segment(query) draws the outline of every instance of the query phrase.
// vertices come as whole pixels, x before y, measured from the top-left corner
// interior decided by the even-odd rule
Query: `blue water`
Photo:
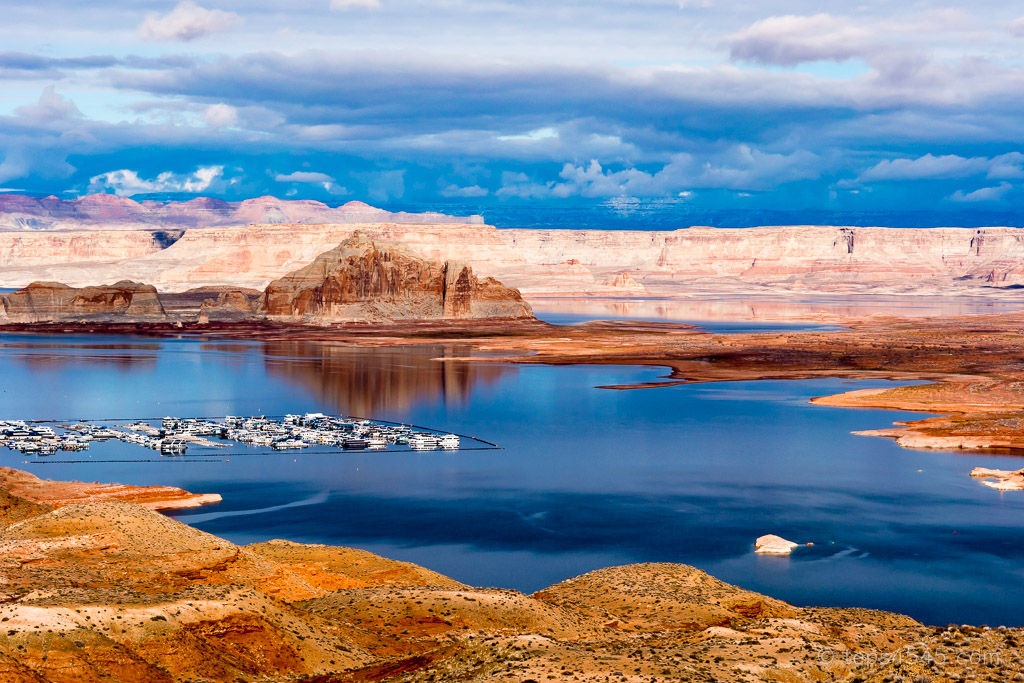
[[[667,373],[659,368],[608,366],[551,367],[458,361],[472,350],[447,346],[359,349],[338,344],[217,342],[189,339],[0,335],[0,418],[203,416],[314,411],[354,414],[441,428],[497,442],[504,450],[443,453],[282,454],[119,462],[129,444],[96,445],[85,454],[54,455],[47,465],[10,451],[0,451],[0,462],[50,478],[169,484],[224,495],[224,502],[174,516],[238,543],[279,538],[354,546],[421,564],[471,584],[503,586],[531,591],[594,568],[632,562],[663,561],[691,563],[727,581],[798,604],[864,606],[904,612],[931,623],[1024,624],[1019,587],[1024,576],[1024,494],[994,492],[967,476],[973,466],[1024,468],[1024,457],[907,451],[884,439],[852,436],[849,431],[881,427],[910,415],[892,411],[835,409],[807,404],[812,396],[888,384],[883,381],[846,382],[834,379],[724,383],[623,391],[594,388],[603,385],[653,381]],[[752,541],[766,532],[815,545],[786,558],[755,556]],[[57,462],[63,457],[85,457],[87,462]]]

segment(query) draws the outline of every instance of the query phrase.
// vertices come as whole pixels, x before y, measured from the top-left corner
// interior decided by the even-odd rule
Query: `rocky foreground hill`
[[[453,261],[441,262],[421,258],[403,245],[372,240],[359,231],[334,248],[323,253],[310,264],[272,282],[261,294],[237,289],[196,290],[183,296],[160,297],[154,286],[126,280],[107,286],[72,287],[56,282],[35,282],[7,295],[0,295],[0,323],[107,322],[112,323],[195,322],[251,322],[269,320],[289,323],[386,322],[417,320],[492,320],[533,319],[532,310],[517,291],[491,278],[477,278],[469,265]]]
[[[529,595],[509,590],[471,587],[426,569],[352,549],[274,541],[242,547],[174,521],[140,505],[123,502],[46,503],[28,500],[0,489],[0,679],[7,683],[139,683],[273,681],[332,683],[363,681],[713,681],[872,681],[1020,681],[1022,630],[960,626],[928,627],[904,616],[861,609],[799,608],[725,583],[685,565],[649,564],[601,569]]]
[[[271,281],[310,264],[319,255],[360,230],[375,239],[406,244],[424,259],[461,261],[533,296],[560,294],[615,296],[661,295],[670,296],[727,288],[749,291],[928,293],[996,294],[1024,284],[1024,231],[1018,228],[916,228],[816,226],[777,226],[735,229],[685,226],[669,231],[575,230],[571,224],[555,230],[501,229],[483,224],[481,217],[460,218],[433,214],[394,214],[354,202],[335,209],[316,202],[290,202],[265,197],[231,205],[207,199],[165,205],[100,195],[68,201],[0,196],[0,287],[19,287],[36,280],[58,281],[77,286],[94,285],[121,279],[152,283],[162,291],[182,291],[201,286],[265,288]]]

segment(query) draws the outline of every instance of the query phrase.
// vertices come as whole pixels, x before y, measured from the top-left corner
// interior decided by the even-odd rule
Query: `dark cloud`
[[[699,201],[876,205],[910,198],[923,204],[1016,203],[1024,175],[1020,145],[1024,130],[1017,94],[1024,89],[1014,19],[989,0],[962,9],[933,7],[927,2],[898,14],[883,3],[869,0],[844,16],[822,13],[812,1],[726,6],[713,2],[567,3],[553,14],[550,3],[453,0],[430,6],[410,0],[383,1],[377,11],[330,12],[328,0],[300,2],[286,12],[275,2],[141,3],[116,21],[117,11],[99,9],[110,28],[111,46],[95,38],[91,49],[59,55],[51,48],[0,53],[0,78],[34,82],[35,94],[0,115],[1,178],[54,191],[86,189],[96,178],[118,184],[121,191],[189,191],[203,184],[190,180],[199,168],[223,167],[231,181],[206,187],[224,194],[281,190],[322,199],[343,192],[380,201],[421,198],[550,200],[625,195],[673,197]],[[58,15],[56,0],[45,0],[45,9],[17,9],[10,21],[31,24],[45,11]],[[503,17],[502,41],[469,28],[490,26]],[[166,38],[172,43],[139,42],[138,29],[148,21],[150,39]],[[243,29],[198,39],[242,22]]]

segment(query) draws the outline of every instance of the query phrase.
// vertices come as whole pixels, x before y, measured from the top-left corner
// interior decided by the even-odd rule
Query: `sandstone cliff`
[[[186,230],[183,236],[164,249],[118,259],[111,251],[104,262],[89,262],[68,246],[43,243],[0,265],[0,286],[21,286],[33,280],[46,279],[78,285],[97,284],[113,277],[153,283],[163,291],[179,291],[201,286],[264,288],[268,283],[306,265],[359,230],[375,239],[406,244],[420,257],[442,261],[459,261],[488,273],[530,296],[561,295],[636,296],[646,290],[651,296],[680,296],[692,291],[731,289],[849,292],[908,293],[927,292],[993,294],[1000,288],[1024,285],[1024,231],[1014,228],[963,229],[959,228],[912,229],[800,226],[736,229],[690,228],[666,232],[497,229],[487,225],[370,223],[310,225],[291,223]],[[112,239],[110,250],[127,248],[119,239]],[[61,233],[44,233],[48,239],[60,239]]]
[[[403,245],[373,240],[363,233],[357,233],[335,248],[321,254],[309,265],[271,282],[266,289],[260,303],[260,311],[272,318],[313,320],[321,322],[380,320],[496,318],[530,318],[533,313],[517,291],[506,287],[492,278],[477,279],[470,266],[452,261],[442,263],[422,258]]]
[[[166,317],[154,286],[128,281],[121,281],[113,285],[77,288],[54,282],[35,282],[0,299],[0,304],[8,321],[21,323],[126,320],[157,320]]]
[[[1024,283],[1024,230],[1009,227],[919,229],[828,226],[788,226],[724,229],[697,226],[668,231],[499,229],[482,224],[480,217],[456,218],[433,214],[392,214],[354,201],[334,210],[316,202],[288,202],[264,197],[232,205],[207,199],[175,204],[139,203],[103,195],[64,202],[6,195],[0,198],[0,286],[18,287],[34,280],[53,280],[82,287],[121,278],[153,283],[163,291],[180,291],[201,286],[264,288],[268,283],[306,265],[359,230],[375,239],[406,244],[420,257],[442,261],[459,261],[491,274],[527,295],[682,296],[694,291],[762,290],[898,293],[994,294]],[[3,232],[4,227],[34,229]]]

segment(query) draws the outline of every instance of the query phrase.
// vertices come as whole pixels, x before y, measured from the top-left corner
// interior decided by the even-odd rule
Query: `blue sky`
[[[291,3],[225,0],[109,2],[100,7],[64,0],[37,0],[33,4],[4,2],[0,40],[0,188],[70,197],[99,190],[128,196],[201,194],[236,199],[264,194],[338,202],[356,199],[378,204],[447,201],[516,204],[649,196],[720,207],[1017,211],[1024,205],[1024,10],[1005,2],[846,3],[696,0],[302,0]]]

